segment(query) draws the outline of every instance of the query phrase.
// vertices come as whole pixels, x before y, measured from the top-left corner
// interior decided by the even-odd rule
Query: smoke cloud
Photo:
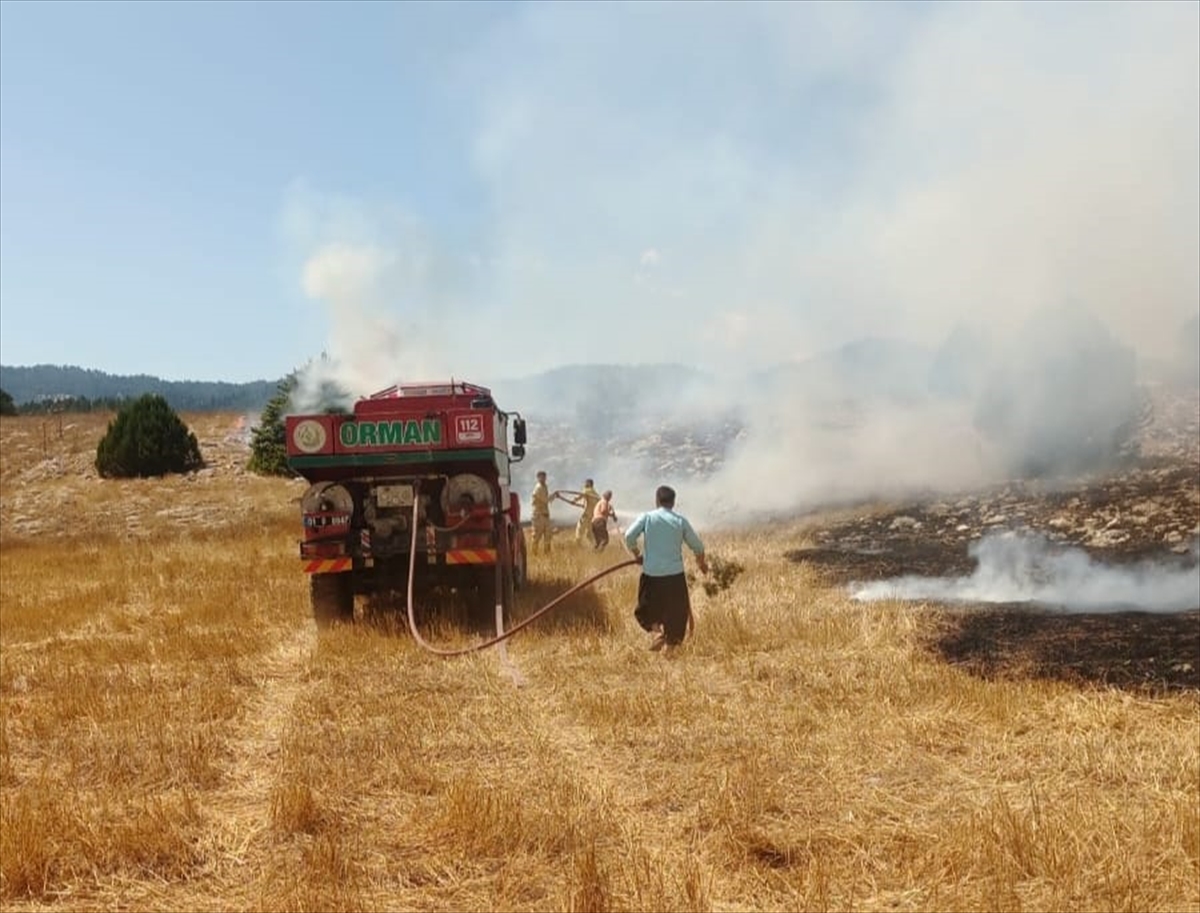
[[[911,576],[851,586],[852,598],[861,602],[892,599],[954,603],[1026,603],[1063,610],[1096,612],[1134,610],[1157,612],[1175,612],[1193,609],[1200,603],[1200,580],[1197,565],[1200,560],[1200,544],[1194,545],[1185,562],[1145,561],[1131,566],[1115,566],[1098,563],[1081,549],[1053,549],[1048,541],[1038,535],[992,534],[972,544],[968,553],[979,562],[971,576],[955,578],[927,578]]]
[[[591,463],[563,471],[645,499],[657,484],[670,481],[700,519],[726,521],[833,499],[963,486],[1010,473],[1072,470],[1101,463],[1137,411],[1137,373],[1148,358],[1178,358],[1180,330],[1200,302],[1200,5],[1174,2],[959,4],[754,3],[681,5],[646,1],[635,4],[518,4],[442,43],[422,82],[463,146],[455,150],[479,208],[469,229],[447,227],[434,212],[292,188],[285,221],[306,296],[328,308],[328,357],[306,374],[305,391],[332,380],[356,396],[408,379],[452,375],[485,383],[531,420],[530,460],[553,458],[538,448],[537,422],[560,412],[596,438]],[[685,489],[673,474],[614,447],[614,431],[662,419],[738,419],[724,472]],[[523,378],[568,364],[609,364],[585,395],[517,384]],[[705,377],[679,373],[676,384],[646,384],[628,365],[685,364]]]
[[[291,406],[297,411],[313,410],[329,405],[352,406],[354,400],[402,380],[435,379],[456,371],[461,346],[456,344],[455,321],[463,311],[463,269],[421,223],[409,214],[316,192],[300,184],[292,189],[284,215],[284,229],[293,248],[300,251],[300,286],[306,297],[325,306],[328,330],[322,356],[311,360],[299,370]]]

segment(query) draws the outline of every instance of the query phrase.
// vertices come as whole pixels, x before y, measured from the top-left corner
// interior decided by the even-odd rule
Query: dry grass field
[[[383,615],[317,634],[296,555],[299,483],[244,474],[245,447],[230,435],[237,415],[185,415],[211,467],[193,476],[126,482],[98,480],[90,464],[108,416],[20,417],[0,420],[0,905],[7,910],[1139,910],[1200,910],[1200,695],[1189,689],[1154,694],[1020,675],[979,677],[928,648],[940,612],[927,605],[854,602],[783,552],[803,545],[814,518],[756,532],[703,531],[711,553],[741,562],[746,572],[727,590],[711,596],[695,586],[696,633],[674,657],[651,653],[631,616],[637,574],[617,572],[508,642],[508,656],[524,681],[520,688],[495,650],[449,661],[420,651],[399,619]],[[534,557],[520,611],[526,614],[622,553],[597,556],[565,546],[550,559]],[[440,644],[465,644],[478,635],[446,624],[422,632]]]

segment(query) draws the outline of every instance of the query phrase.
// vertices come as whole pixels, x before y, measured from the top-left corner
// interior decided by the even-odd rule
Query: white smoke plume
[[[329,356],[306,373],[304,390],[334,381],[356,397],[404,380],[455,375],[497,388],[564,364],[682,364],[705,372],[716,381],[653,394],[622,382],[626,369],[605,369],[590,396],[571,399],[551,380],[534,396],[500,400],[531,418],[530,464],[550,458],[535,433],[544,403],[570,413],[582,432],[618,417],[622,424],[734,414],[746,428],[717,479],[685,487],[675,470],[652,467],[598,435],[589,464],[563,469],[574,489],[585,475],[643,504],[658,483],[671,483],[702,518],[722,521],[826,500],[966,486],[1007,473],[1086,464],[1130,418],[1137,366],[1176,351],[1179,331],[1200,302],[1200,4],[1175,2],[974,4],[776,3],[643,3],[541,3],[489,9],[424,7],[397,49],[398,60],[422,60],[419,82],[449,135],[462,138],[455,175],[477,203],[471,228],[449,230],[432,211],[297,189],[289,195],[286,221],[305,295],[326,308]]]
[[[852,598],[859,601],[904,600],[950,603],[1027,603],[1059,610],[1097,612],[1135,610],[1154,612],[1182,612],[1200,606],[1200,544],[1194,545],[1185,561],[1166,562],[1148,560],[1125,566],[1098,563],[1078,548],[1056,549],[1040,535],[1007,533],[989,535],[970,546],[969,553],[978,563],[974,572],[966,577],[940,578],[909,576],[851,586]]]
[[[300,369],[291,407],[296,411],[314,410],[327,405],[352,406],[354,400],[399,382],[438,379],[461,370],[461,353],[469,348],[468,340],[454,330],[454,322],[460,311],[463,282],[459,267],[418,222],[406,214],[384,210],[369,213],[358,203],[301,187],[293,188],[283,222],[292,244],[301,251],[300,284],[305,297],[324,306],[328,329],[323,352]]]

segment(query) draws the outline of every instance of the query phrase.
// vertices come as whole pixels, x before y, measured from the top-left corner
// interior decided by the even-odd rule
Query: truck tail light
[[[345,542],[339,541],[308,541],[300,543],[300,558],[326,558],[339,557],[346,554]]]

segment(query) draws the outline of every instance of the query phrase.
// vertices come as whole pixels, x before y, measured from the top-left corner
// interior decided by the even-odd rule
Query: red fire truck
[[[355,594],[408,591],[411,571],[414,593],[426,594],[439,587],[467,594],[477,611],[500,606],[505,615],[511,611],[515,592],[525,581],[526,555],[519,496],[511,490],[511,464],[524,458],[526,438],[525,419],[498,407],[487,387],[452,379],[448,382],[400,384],[358,400],[350,414],[295,414],[286,417],[287,464],[311,484],[301,499],[303,534],[298,551],[310,580],[312,610],[319,626],[352,618]]]

